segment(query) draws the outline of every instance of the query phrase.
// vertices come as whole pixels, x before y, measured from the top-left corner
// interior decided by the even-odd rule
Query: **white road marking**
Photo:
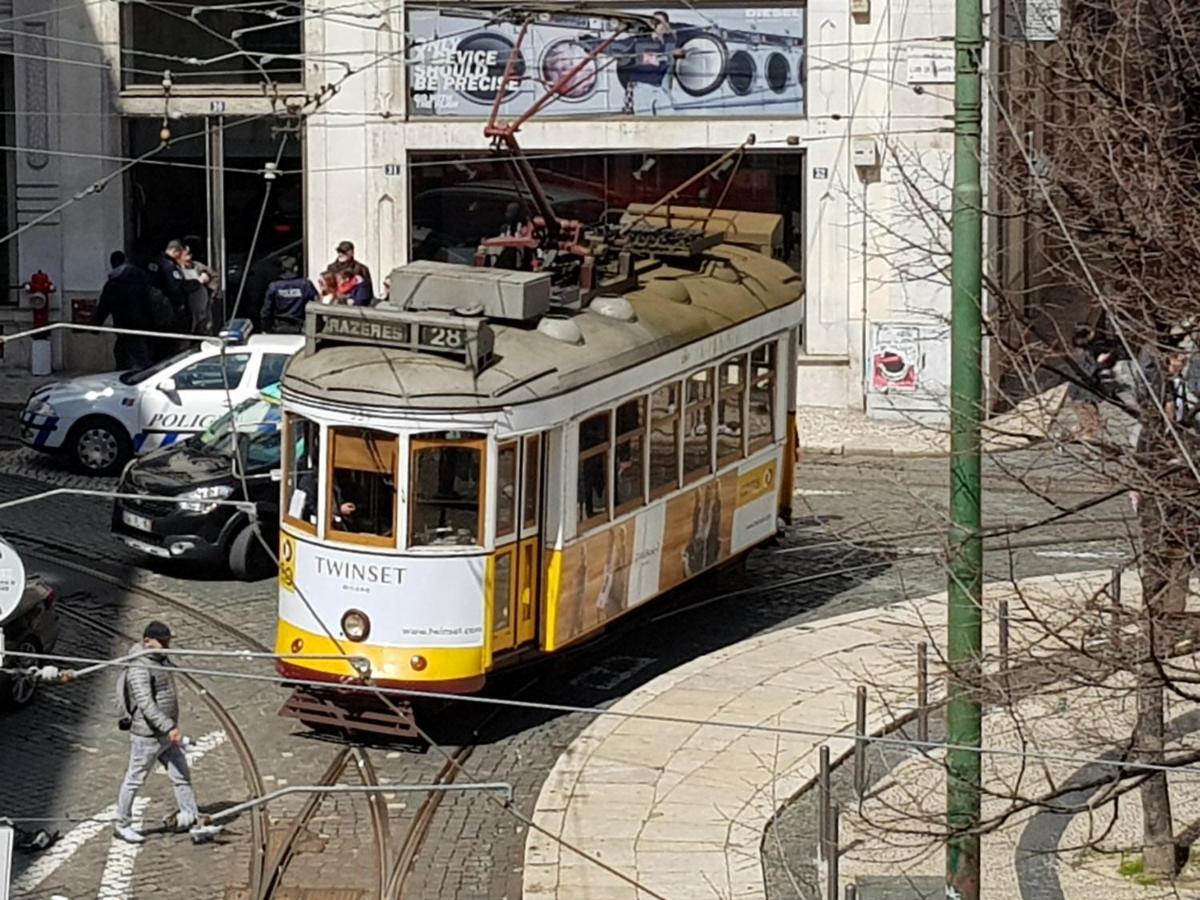
[[[142,845],[129,843],[113,836],[97,894],[97,900],[125,900],[132,897],[132,886],[135,862]],[[133,827],[140,829],[142,824],[142,816],[149,802],[148,798],[139,798],[134,801],[133,814]]]
[[[1035,551],[1035,555],[1046,558],[1057,558],[1090,559],[1097,560],[1123,558],[1126,554],[1120,551],[1082,551],[1060,550],[1046,550],[1042,551]]]
[[[28,868],[12,881],[11,888],[14,895],[32,892],[72,857],[82,846],[105,830],[116,819],[116,804],[112,803],[90,819],[79,823],[48,850],[39,856]],[[225,741],[227,735],[221,730],[205,735],[195,743],[188,754],[189,762],[193,764],[205,754]]]
[[[807,489],[798,489],[794,491],[794,496],[846,496],[852,492],[839,490]]]

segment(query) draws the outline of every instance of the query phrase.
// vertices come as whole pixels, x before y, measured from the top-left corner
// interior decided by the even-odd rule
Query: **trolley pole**
[[[948,682],[947,735],[949,743],[960,748],[948,752],[947,821],[951,831],[946,850],[946,900],[980,900],[980,840],[976,830],[981,814],[981,707],[977,690],[981,668],[982,634],[981,445],[982,389],[982,193],[980,172],[982,117],[980,67],[983,48],[981,0],[956,0],[954,128],[954,179],[952,214],[950,423],[951,427],[949,562],[948,579]]]

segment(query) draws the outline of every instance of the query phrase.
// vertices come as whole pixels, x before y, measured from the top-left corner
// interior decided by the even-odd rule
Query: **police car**
[[[21,417],[21,441],[41,452],[64,454],[88,474],[103,475],[118,472],[129,457],[172,444],[201,431],[240,402],[258,394],[259,390],[279,381],[288,359],[303,346],[303,335],[249,335],[251,324],[239,319],[221,336],[227,338],[223,357],[220,341],[210,341],[141,370],[81,377],[44,386],[31,393]]]

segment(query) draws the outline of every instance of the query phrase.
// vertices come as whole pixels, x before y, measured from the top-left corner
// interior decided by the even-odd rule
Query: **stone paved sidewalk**
[[[868,730],[873,731],[912,707],[914,645],[944,632],[945,594],[938,594],[881,609],[854,613],[761,635],[696,659],[642,686],[610,707],[617,712],[680,717],[708,723],[739,723],[737,727],[606,717],[597,718],[562,754],[538,796],[536,822],[665,898],[765,898],[760,849],[767,821],[817,772],[819,747],[826,742],[836,759],[853,741],[821,735],[852,732],[856,686],[869,683]],[[562,900],[630,900],[650,896],[533,829],[526,844],[524,896]],[[1018,585],[994,584],[986,590],[985,645],[998,646],[994,611],[1000,598],[1014,603],[1040,596],[1067,608],[1108,581],[1107,570],[1027,579]],[[793,733],[769,733],[754,726],[793,728]],[[935,652],[931,652],[931,693],[935,685]],[[1020,643],[1020,631],[1014,627],[1013,644]]]

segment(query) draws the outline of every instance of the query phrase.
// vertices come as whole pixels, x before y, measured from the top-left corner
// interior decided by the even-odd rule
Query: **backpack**
[[[119,671],[115,692],[116,709],[118,714],[117,725],[120,731],[129,731],[132,726],[132,717],[135,710],[130,701],[128,690],[128,666],[122,666]]]

